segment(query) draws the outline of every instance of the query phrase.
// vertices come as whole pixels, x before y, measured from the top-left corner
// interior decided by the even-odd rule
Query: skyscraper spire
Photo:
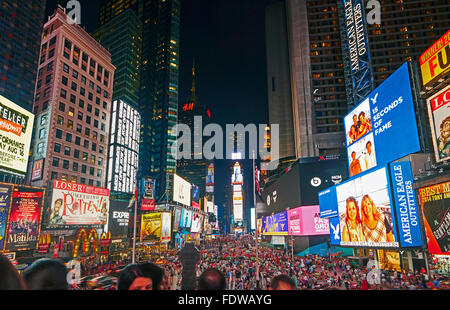
[[[191,94],[192,98],[195,98],[196,96],[195,91],[196,93],[195,76],[195,56],[193,59],[192,76],[192,83]]]

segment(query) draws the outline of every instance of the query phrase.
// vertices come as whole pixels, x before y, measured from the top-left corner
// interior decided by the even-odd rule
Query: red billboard
[[[37,188],[21,186],[16,186],[13,191],[7,234],[6,245],[5,250],[13,251],[18,250],[25,250],[37,248],[39,238],[42,209],[45,190],[41,188]]]

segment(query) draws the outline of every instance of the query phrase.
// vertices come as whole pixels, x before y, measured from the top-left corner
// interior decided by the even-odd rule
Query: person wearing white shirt
[[[366,170],[370,169],[376,166],[376,157],[374,152],[372,149],[372,145],[371,141],[368,141],[366,145],[366,149],[367,151],[364,156],[365,171]]]

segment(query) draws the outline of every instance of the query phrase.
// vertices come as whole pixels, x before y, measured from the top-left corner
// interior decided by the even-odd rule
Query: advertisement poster
[[[263,234],[266,235],[288,235],[288,224],[287,213],[286,211],[281,213],[276,214],[266,217],[263,218]]]
[[[162,221],[161,238],[161,242],[170,242],[171,238],[171,214],[166,212],[164,213],[162,213]]]
[[[22,186],[14,187],[12,199],[6,245],[5,250],[14,251],[20,249],[33,249],[37,247],[39,235],[43,201],[44,197],[44,189],[32,188]]]
[[[181,214],[182,210],[179,208],[174,208],[174,213],[173,230],[177,232],[180,226],[180,222]]]
[[[174,174],[173,193],[173,201],[178,202],[182,204],[187,206],[191,206],[191,184],[180,177],[178,175]]]
[[[33,162],[31,178],[31,181],[41,180],[42,178],[43,171],[44,167],[44,158],[43,158]]]
[[[385,270],[389,270],[401,272],[402,271],[401,264],[400,256],[399,252],[395,251],[379,250],[377,250],[377,254],[380,269]]]
[[[437,41],[420,56],[420,66],[422,75],[423,87],[431,83],[446,73],[450,71],[450,62],[448,61],[450,46],[450,29]]]
[[[53,191],[48,226],[53,227],[68,225],[103,225],[107,223],[109,208],[109,191],[108,189],[79,184],[57,180],[54,180],[53,187]]]
[[[365,99],[361,104],[356,107],[344,118],[350,176],[355,176],[376,166],[380,167],[407,155],[414,153],[420,150],[419,140],[409,73],[408,63],[405,63],[390,76]]]
[[[194,212],[184,209],[182,209],[180,223],[180,227],[185,228],[189,228],[191,227],[192,217],[192,213]]]
[[[141,242],[159,242],[161,238],[162,224],[162,213],[152,213],[148,214],[143,214],[141,224]]]
[[[427,101],[428,112],[433,141],[436,162],[440,162],[450,159],[450,86],[447,86],[446,88],[429,98]]]
[[[195,233],[201,232],[201,226],[203,218],[204,217],[197,213],[194,213],[192,217],[192,221],[191,230],[190,232]]]
[[[10,205],[11,193],[12,187],[7,185],[0,185],[0,250],[3,250],[3,248],[5,244],[6,231],[8,216]]]
[[[419,189],[419,193],[420,201],[423,213],[424,223],[428,245],[428,249],[431,254],[441,254],[450,255],[450,182],[443,183]]]
[[[129,202],[124,201],[112,200],[110,202],[109,211],[108,230],[113,237],[118,236],[123,236],[127,235],[128,231],[130,213],[128,208]]]
[[[401,247],[418,247],[422,245],[422,236],[419,219],[419,213],[414,191],[413,186],[413,177],[410,162],[397,162],[389,165],[391,172],[393,192],[396,213],[398,221],[399,235],[399,239]]]
[[[334,196],[331,190],[327,191],[331,197],[336,199],[333,203],[332,199],[325,200],[330,204],[335,206],[337,201],[338,211],[338,216],[329,219],[331,243],[335,245],[349,246],[356,247],[360,246],[371,247],[399,247],[399,243],[396,235],[395,219],[393,210],[394,206],[391,199],[389,177],[387,167],[382,168],[371,172],[364,173],[360,176],[352,179],[336,186]]]
[[[155,198],[154,194],[155,190],[155,181],[154,179],[144,178],[142,182],[142,195],[141,210],[144,211],[151,211],[155,210]]]
[[[211,163],[208,167],[207,171],[206,182],[206,192],[209,193],[213,193],[214,191],[214,164]]]
[[[4,97],[0,95],[0,173],[12,174],[18,176],[25,177],[27,172],[27,168],[34,121],[34,115],[23,108]]]
[[[328,219],[320,219],[320,208],[317,204],[317,206],[304,206],[288,211],[288,224],[290,234],[291,232],[291,219],[295,220],[294,221],[294,225],[295,229],[292,230],[293,235],[304,236],[326,235],[330,235],[329,224]],[[297,214],[291,214],[289,213],[293,211],[297,211]],[[299,225],[296,218],[299,215]],[[291,216],[293,215],[293,219]]]
[[[192,185],[192,206],[193,208],[200,209],[200,205],[199,204],[200,198],[199,187],[195,185]]]

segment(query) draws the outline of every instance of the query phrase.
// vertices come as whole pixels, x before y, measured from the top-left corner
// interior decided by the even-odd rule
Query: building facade
[[[2,23],[2,34],[0,38],[0,94],[29,111],[32,110],[34,94],[34,87],[36,80],[36,72],[39,62],[39,51],[42,29],[42,23],[44,22],[45,8],[45,2],[37,0],[26,1],[4,0],[0,6],[0,11]]]
[[[41,46],[40,64],[38,70],[33,111],[36,117],[31,166],[32,176],[30,180],[32,186],[47,186],[55,179],[106,188],[106,168],[107,162],[114,75],[115,68],[111,62],[111,54],[77,24],[69,24],[64,10],[60,6],[44,25]],[[35,161],[40,163],[40,174],[33,173]]]
[[[141,127],[139,173],[140,177],[150,177],[156,180],[156,187],[155,196],[157,201],[171,199],[172,191],[173,175],[176,171],[176,159],[172,157],[170,150],[171,145],[176,141],[177,135],[172,129],[178,123],[178,92],[179,56],[180,0],[104,0],[100,4],[99,26],[103,25],[116,16],[123,13],[127,9],[132,9],[143,23],[142,34],[141,76],[139,100],[139,107],[141,115]]]

